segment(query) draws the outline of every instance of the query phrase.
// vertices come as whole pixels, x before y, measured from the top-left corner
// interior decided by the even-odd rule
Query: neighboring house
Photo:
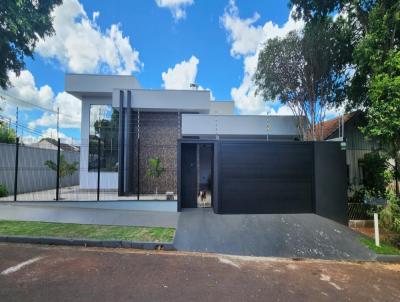
[[[30,146],[40,148],[46,149],[57,150],[58,148],[58,144],[57,140],[50,138],[44,138],[39,141],[40,142],[30,144]],[[79,147],[72,145],[64,143],[60,143],[60,149],[61,151],[74,152],[79,152]]]
[[[359,111],[355,111],[339,117],[323,122],[323,134],[324,140],[342,141],[346,141],[346,160],[348,181],[349,185],[356,186],[362,185],[363,181],[363,161],[364,155],[379,148],[379,146],[377,142],[373,140],[367,140],[358,127],[364,126],[366,121],[363,112]]]
[[[292,116],[269,116],[235,115],[233,101],[217,101],[211,100],[209,91],[193,89],[183,90],[143,89],[136,78],[132,76],[67,74],[65,78],[65,91],[82,100],[80,166],[80,188],[85,189],[96,189],[97,182],[98,149],[100,145],[100,183],[101,188],[118,190],[118,195],[131,195],[153,193],[156,186],[159,193],[172,192],[178,195],[178,209],[209,206],[217,213],[316,213],[342,222],[346,221],[346,185],[345,154],[340,149],[340,144],[323,142],[299,142],[299,118]],[[150,158],[159,158],[165,171],[160,177],[152,178],[147,175]]]

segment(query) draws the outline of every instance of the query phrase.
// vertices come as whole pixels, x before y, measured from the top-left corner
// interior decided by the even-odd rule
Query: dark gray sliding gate
[[[308,143],[284,142],[227,142],[221,141],[220,146],[219,173],[219,188],[220,192],[219,201],[219,212],[224,213],[308,213],[313,212],[313,145]]]

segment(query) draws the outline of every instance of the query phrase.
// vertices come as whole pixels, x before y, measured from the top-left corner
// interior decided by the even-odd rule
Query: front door
[[[197,208],[197,144],[187,144],[182,144],[181,155],[181,208]]]

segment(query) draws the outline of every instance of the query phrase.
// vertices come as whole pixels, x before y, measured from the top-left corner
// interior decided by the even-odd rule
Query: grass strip
[[[376,253],[378,254],[387,255],[400,255],[400,249],[396,248],[396,247],[386,243],[380,243],[380,247],[376,246],[375,243],[374,239],[370,239],[362,238],[359,240],[370,249]]]
[[[0,235],[7,236],[52,237],[71,239],[82,239],[105,240],[125,240],[132,241],[155,242],[172,242],[175,234],[175,228],[151,227],[119,226],[101,225],[71,224],[73,223],[55,223],[28,221],[14,221],[0,220]]]

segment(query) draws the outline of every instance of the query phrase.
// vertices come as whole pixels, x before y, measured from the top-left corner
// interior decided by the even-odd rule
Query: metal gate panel
[[[219,213],[309,213],[314,212],[313,206],[314,202],[313,185],[313,145],[309,143],[293,142],[264,142],[256,141],[250,142],[246,141],[228,142],[221,141],[220,145],[219,176]]]

